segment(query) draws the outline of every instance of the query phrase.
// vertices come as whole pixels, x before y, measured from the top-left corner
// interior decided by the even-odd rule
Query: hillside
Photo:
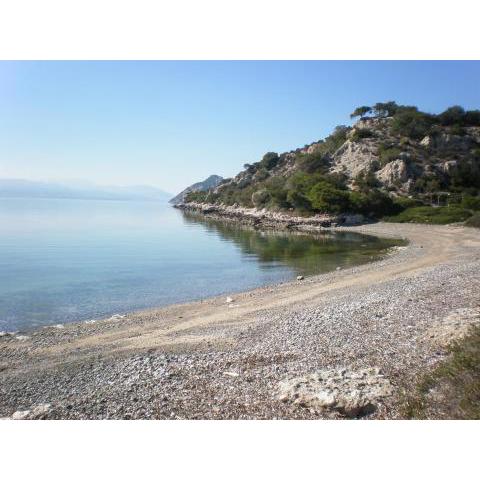
[[[190,193],[195,192],[200,192],[207,191],[214,188],[218,186],[223,179],[223,178],[217,175],[210,175],[207,179],[189,186],[173,198],[169,200],[169,203],[175,205],[179,204],[185,201],[185,197]]]
[[[71,183],[43,182],[18,179],[0,179],[0,198],[14,197],[33,198],[78,199],[93,200],[150,200],[166,202],[170,194],[154,187],[141,185],[137,186],[99,186],[87,182]]]
[[[266,153],[259,162],[244,165],[244,170],[233,178],[224,180],[218,187],[202,192],[190,192],[185,197],[186,202],[210,203],[297,213],[301,215],[336,214],[344,212],[359,213],[371,217],[397,214],[407,206],[459,204],[463,202],[478,207],[480,188],[480,110],[466,111],[456,105],[437,115],[419,111],[417,107],[397,105],[394,101],[355,109],[351,116],[360,118],[352,127],[338,126],[330,136],[295,150],[278,154],[274,152]]]

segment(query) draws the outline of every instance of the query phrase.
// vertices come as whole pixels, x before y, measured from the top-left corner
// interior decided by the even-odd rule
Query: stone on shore
[[[18,411],[14,412],[10,419],[17,420],[28,420],[41,419],[45,418],[45,415],[49,412],[51,408],[51,404],[45,403],[47,404],[39,404],[28,410]]]
[[[282,381],[279,385],[277,398],[283,402],[306,407],[318,411],[332,411],[348,417],[358,417],[366,415],[375,411],[379,400],[392,394],[392,387],[390,383],[380,372],[377,367],[355,371],[345,369],[329,370],[322,370],[311,374]]]

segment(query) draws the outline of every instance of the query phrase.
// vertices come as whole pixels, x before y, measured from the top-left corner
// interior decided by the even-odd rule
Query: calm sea
[[[169,206],[151,202],[33,199],[0,199],[0,330],[9,331],[44,325],[96,318],[143,308],[193,300],[292,279],[299,274],[308,275],[369,261],[397,242],[349,233],[320,235],[314,236],[254,231],[185,214]]]

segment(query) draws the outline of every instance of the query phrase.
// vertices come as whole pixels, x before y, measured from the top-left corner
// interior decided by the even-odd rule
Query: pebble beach
[[[480,322],[480,230],[460,226],[441,226],[378,223],[356,227],[341,227],[337,229],[408,240],[408,246],[391,248],[379,261],[237,294],[95,320],[53,326],[25,332],[2,332],[0,339],[0,416],[9,419],[326,419],[349,418],[382,419],[402,418],[401,401],[406,392],[413,388],[418,377],[446,356],[448,343],[466,332],[469,326]]]

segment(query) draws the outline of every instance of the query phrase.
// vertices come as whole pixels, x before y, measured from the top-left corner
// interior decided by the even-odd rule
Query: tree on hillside
[[[353,118],[358,117],[362,118],[366,115],[372,111],[372,108],[368,106],[360,106],[362,107],[358,107],[351,113],[350,118]]]
[[[480,126],[480,110],[469,110],[471,111],[466,111],[464,117],[464,124],[467,126]]]
[[[399,107],[396,102],[392,101],[388,101],[390,102],[380,103],[382,102],[376,103],[373,107],[373,111],[376,116],[381,117],[388,117],[392,116],[397,112]]]
[[[279,161],[279,157],[278,153],[274,152],[267,152],[263,157],[260,163],[260,165],[268,170],[269,170],[275,166],[278,162]]]
[[[439,117],[441,124],[446,126],[458,124],[458,125],[462,124],[465,114],[465,110],[460,106],[452,106],[447,109],[439,115]]]

